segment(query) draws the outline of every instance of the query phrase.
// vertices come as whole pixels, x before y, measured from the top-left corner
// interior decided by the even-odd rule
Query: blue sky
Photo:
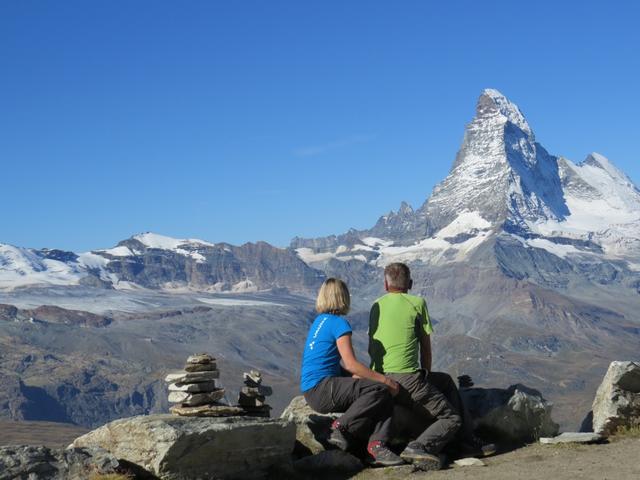
[[[235,243],[264,240],[284,247],[293,236],[320,236],[373,225],[378,217],[406,200],[417,208],[448,172],[482,88],[497,88],[522,108],[538,138],[549,151],[580,162],[591,150],[601,152],[640,184],[638,153],[640,90],[640,8],[638,2],[406,1],[402,2],[362,1],[61,1],[0,1],[0,242],[32,247],[55,247],[79,251],[110,246],[141,231]]]

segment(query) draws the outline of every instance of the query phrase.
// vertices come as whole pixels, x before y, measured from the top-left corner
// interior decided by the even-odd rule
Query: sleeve
[[[352,329],[350,325],[347,320],[346,320],[341,317],[337,317],[337,321],[333,324],[333,335],[336,340],[341,337],[347,334],[352,334]]]
[[[380,341],[374,338],[374,336],[379,326],[380,308],[378,302],[375,302],[370,310],[368,336],[369,340],[368,345],[368,351],[370,358],[370,368],[378,372],[383,372],[382,362],[384,355],[384,349]]]
[[[426,303],[424,299],[422,300],[421,313],[422,327],[425,333],[429,335],[433,332],[433,330]]]

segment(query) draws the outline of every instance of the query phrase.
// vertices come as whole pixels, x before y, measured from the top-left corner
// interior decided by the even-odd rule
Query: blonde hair
[[[328,278],[323,283],[318,293],[316,301],[316,311],[319,313],[329,313],[337,315],[346,315],[350,309],[350,295],[346,284],[342,280],[335,278]]]

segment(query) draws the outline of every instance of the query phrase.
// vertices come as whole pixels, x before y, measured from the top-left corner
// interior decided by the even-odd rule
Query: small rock
[[[454,461],[454,464],[461,467],[474,466],[486,466],[486,464],[481,460],[477,458],[469,457],[471,458],[465,458],[459,459]]]
[[[249,386],[259,386],[262,382],[262,378],[260,372],[253,370],[251,372],[247,373],[248,372],[243,373],[243,377],[245,381],[245,384]]]
[[[224,397],[225,391],[224,389],[219,389],[210,393],[198,393],[192,394],[187,392],[175,391],[170,392],[168,399],[169,403],[179,403],[188,406],[198,406],[215,402]]]
[[[209,393],[213,392],[217,390],[217,386],[215,382],[205,382],[201,383],[197,383],[187,384],[180,383],[170,384],[168,388],[170,392],[178,392],[201,393]]]
[[[241,389],[241,393],[245,394],[247,396],[270,396],[273,392],[271,387],[266,386],[252,387],[248,387],[246,386]]]
[[[169,374],[165,377],[165,382],[170,383],[181,383],[185,384],[192,383],[209,382],[213,380],[218,379],[220,374],[216,369],[215,371],[197,372],[177,372]]]
[[[565,432],[555,437],[540,437],[540,443],[545,444],[572,443],[595,443],[603,441],[606,438],[601,435],[595,433],[581,432]]]
[[[187,362],[189,364],[209,364],[214,363],[216,359],[210,355],[206,353],[202,353],[198,354],[195,354],[188,357]]]

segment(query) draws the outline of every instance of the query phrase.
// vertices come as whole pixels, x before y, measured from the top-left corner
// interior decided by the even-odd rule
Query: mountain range
[[[338,276],[348,281],[354,301],[353,323],[360,352],[366,350],[367,305],[382,292],[381,271],[386,264],[399,260],[411,266],[416,293],[426,297],[435,323],[434,354],[436,367],[454,374],[470,373],[480,384],[501,386],[518,381],[540,389],[556,402],[560,421],[573,425],[586,413],[598,382],[611,359],[637,360],[640,338],[640,192],[630,179],[604,156],[594,152],[579,164],[547,152],[537,139],[521,110],[497,90],[485,89],[481,95],[449,174],[417,210],[403,202],[399,209],[382,216],[372,228],[318,238],[294,238],[288,248],[277,248],[261,241],[240,246],[189,239],[175,239],[151,233],[138,234],[109,249],[78,253],[47,249],[37,250],[0,244],[0,302],[16,306],[0,311],[0,338],[8,342],[29,337],[33,348],[41,346],[46,336],[34,333],[31,312],[45,304],[70,309],[69,318],[79,318],[78,309],[100,316],[88,323],[60,322],[64,316],[48,307],[39,318],[52,329],[87,329],[113,333],[118,340],[103,352],[133,358],[129,370],[120,365],[116,376],[110,367],[101,368],[100,378],[122,377],[122,369],[128,370],[124,393],[132,396],[131,387],[145,399],[135,406],[146,411],[165,407],[158,382],[143,385],[141,371],[158,369],[165,360],[156,352],[152,354],[156,368],[124,345],[154,339],[176,356],[196,345],[228,357],[232,371],[251,365],[274,371],[287,392],[295,391],[301,346],[312,311],[311,300],[324,277]],[[30,419],[26,411],[37,411],[37,398],[29,397],[29,368],[48,398],[63,412],[70,399],[55,392],[60,382],[43,379],[45,349],[30,363],[44,362],[40,367],[27,365],[12,394],[0,392],[0,414]],[[130,411],[115,389],[109,402],[120,405],[105,416],[91,414],[63,417],[87,426]],[[157,337],[148,333],[160,325],[170,330]],[[271,355],[250,355],[251,348],[271,350]],[[219,322],[235,316],[236,329]],[[213,331],[224,331],[224,342],[215,341]],[[16,348],[14,362],[27,350]],[[20,408],[19,395],[32,409]],[[262,320],[272,328],[266,331],[257,322]],[[70,384],[82,393],[84,388],[75,381]],[[62,343],[49,346],[65,353]],[[200,338],[188,329],[207,333]]]

